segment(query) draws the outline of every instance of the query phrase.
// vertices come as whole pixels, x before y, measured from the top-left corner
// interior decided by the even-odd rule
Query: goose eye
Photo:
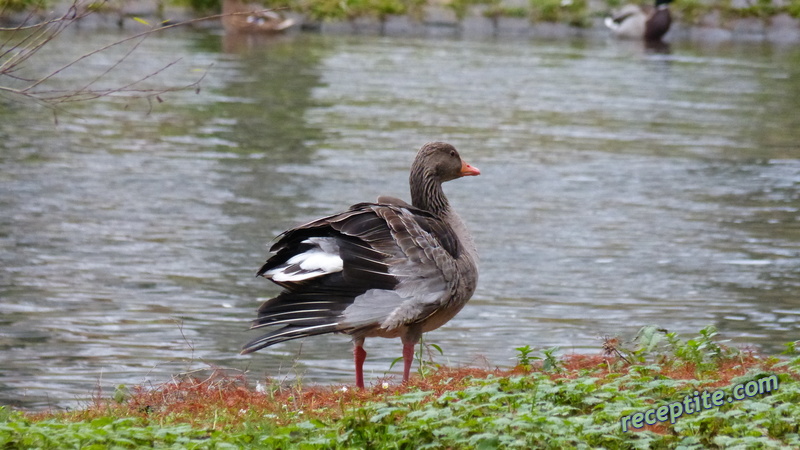
[[[456,152],[453,150],[451,150],[450,155],[451,157],[455,157],[456,156]]]

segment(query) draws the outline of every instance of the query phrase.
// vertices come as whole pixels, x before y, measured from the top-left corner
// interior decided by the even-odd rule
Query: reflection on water
[[[278,292],[268,281],[253,278],[273,237],[291,225],[385,194],[407,197],[407,171],[416,147],[432,139],[451,141],[484,175],[445,186],[453,202],[473,231],[482,257],[480,286],[471,304],[449,324],[426,337],[445,349],[444,363],[510,365],[517,346],[560,347],[566,351],[597,352],[602,334],[631,337],[640,326],[652,323],[687,334],[714,323],[726,338],[774,353],[799,334],[800,269],[800,51],[794,48],[742,45],[707,48],[674,44],[667,55],[620,42],[418,39],[300,35],[248,42],[214,35],[180,32],[144,42],[141,71],[183,55],[172,81],[193,82],[197,69],[210,67],[201,93],[171,94],[149,114],[140,106],[101,99],[60,114],[57,126],[48,112],[0,99],[0,264],[0,355],[0,402],[36,407],[73,404],[99,388],[108,393],[115,385],[164,381],[177,372],[216,365],[251,371],[252,378],[302,376],[309,382],[352,382],[349,340],[342,336],[325,336],[278,345],[247,357],[237,356],[241,344],[254,337],[246,330],[260,301]],[[400,350],[399,341],[368,340],[367,374],[372,378],[384,375]],[[77,34],[68,45],[78,53],[92,46],[91,36]]]

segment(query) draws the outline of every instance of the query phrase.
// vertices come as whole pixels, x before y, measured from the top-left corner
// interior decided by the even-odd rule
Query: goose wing
[[[257,272],[284,288],[280,295],[263,303],[251,328],[275,326],[271,331],[245,345],[243,353],[249,353],[276,343],[307,336],[334,332],[367,333],[374,329],[391,330],[423,320],[447,303],[457,273],[455,262],[460,252],[459,242],[451,227],[434,215],[404,203],[389,202],[385,203],[363,203],[352,206],[348,211],[319,219],[284,232],[270,250],[275,253]]]

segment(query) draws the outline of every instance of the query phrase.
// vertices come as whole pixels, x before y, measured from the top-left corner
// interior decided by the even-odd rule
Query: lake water
[[[104,82],[117,87],[181,59],[142,87],[183,86],[203,77],[200,89],[162,94],[163,103],[110,98],[69,106],[55,112],[4,95],[0,102],[0,402],[32,408],[76,406],[98,391],[108,396],[117,384],[158,384],[181,372],[212,367],[247,370],[249,380],[302,378],[310,383],[353,383],[351,345],[347,336],[324,336],[286,343],[246,356],[237,355],[241,345],[258,334],[247,330],[259,303],[279,292],[269,281],[254,277],[274,236],[293,225],[387,194],[408,198],[407,171],[417,147],[431,139],[452,142],[483,175],[447,183],[446,192],[475,235],[481,257],[480,282],[473,300],[454,320],[425,337],[445,350],[435,361],[452,365],[511,366],[518,346],[559,347],[562,352],[600,353],[603,335],[631,339],[642,325],[655,324],[689,337],[708,324],[716,325],[723,339],[775,354],[800,332],[800,48],[741,43],[709,46],[675,42],[668,53],[649,53],[637,43],[597,40],[466,39],[299,35],[271,39],[235,39],[204,31],[178,31],[150,38]],[[27,70],[39,74],[119,36],[77,31],[47,47]],[[368,339],[367,384],[398,372],[399,340]],[[102,71],[126,49],[114,50],[63,72],[49,87],[74,89]]]

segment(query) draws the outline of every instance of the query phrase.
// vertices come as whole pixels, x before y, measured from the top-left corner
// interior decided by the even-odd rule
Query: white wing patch
[[[292,282],[301,281],[324,275],[343,271],[343,261],[339,255],[339,249],[333,238],[314,238],[305,239],[302,243],[314,245],[309,250],[291,257],[284,263],[264,273],[263,276],[278,282]]]

